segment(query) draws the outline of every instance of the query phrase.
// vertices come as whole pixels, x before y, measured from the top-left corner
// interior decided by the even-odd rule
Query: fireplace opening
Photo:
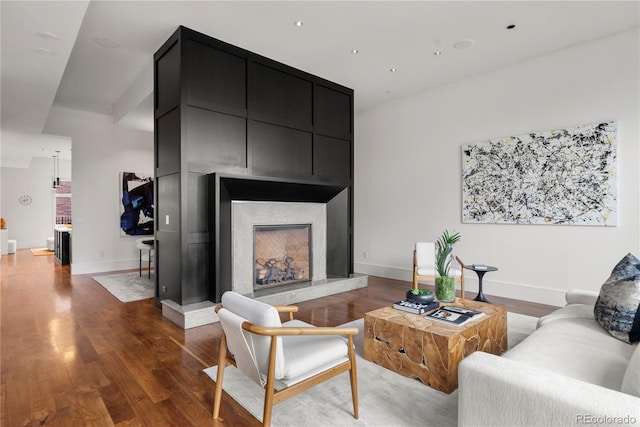
[[[311,224],[293,224],[289,225],[254,225],[254,290],[262,289],[302,282],[309,281],[312,276],[311,268],[312,264],[311,241]]]

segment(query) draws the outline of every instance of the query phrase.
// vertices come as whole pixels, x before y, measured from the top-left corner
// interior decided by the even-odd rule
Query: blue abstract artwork
[[[586,225],[615,226],[617,222],[616,121],[495,139],[462,146],[462,223]]]
[[[154,200],[153,177],[148,175],[132,172],[120,172],[121,194],[120,221],[121,235],[154,235]]]

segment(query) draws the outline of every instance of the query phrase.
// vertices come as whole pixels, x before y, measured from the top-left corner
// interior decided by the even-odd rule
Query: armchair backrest
[[[416,265],[419,267],[425,267],[433,269],[435,264],[435,242],[417,242],[415,246],[416,256]]]
[[[235,356],[237,365],[245,374],[257,382],[255,376],[255,368],[264,378],[268,370],[271,337],[254,334],[242,329],[242,323],[246,321],[256,325],[268,327],[281,327],[280,315],[273,306],[242,295],[232,291],[228,291],[223,294],[221,301],[223,307],[217,312],[227,340],[227,346],[230,352]],[[285,370],[285,361],[282,340],[278,338],[276,352],[275,378],[281,378]]]

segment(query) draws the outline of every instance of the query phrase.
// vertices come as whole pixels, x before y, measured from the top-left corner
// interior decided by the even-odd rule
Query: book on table
[[[427,304],[417,303],[407,300],[402,300],[404,301],[399,301],[393,304],[393,307],[396,309],[408,312],[415,314],[423,314],[427,312],[435,309],[439,307],[439,302],[435,301]]]
[[[450,305],[446,305],[441,308],[444,310],[450,311],[455,313],[462,314],[471,318],[475,318],[484,316],[486,314],[483,312],[478,310],[474,310],[462,307]]]
[[[485,315],[483,312],[455,306],[444,306],[439,309],[424,316],[427,318],[451,325],[460,326],[472,320],[474,320]]]

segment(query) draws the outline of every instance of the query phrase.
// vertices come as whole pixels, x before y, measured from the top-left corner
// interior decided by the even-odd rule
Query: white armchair
[[[437,276],[437,272],[435,266],[435,242],[416,242],[414,251],[413,274],[413,288],[417,290],[419,281],[424,280],[434,281]],[[456,256],[456,260],[458,261],[458,265],[452,266],[450,274],[455,278],[456,282],[460,282],[461,294],[463,300],[465,296],[464,278],[463,269],[464,265],[460,258]]]
[[[318,327],[293,319],[293,312],[297,311],[297,307],[277,307],[228,291],[223,294],[221,303],[216,309],[223,331],[220,347],[214,399],[213,419],[219,418],[224,368],[228,362],[234,365],[249,378],[265,389],[265,399],[263,413],[263,425],[270,426],[272,412],[272,406],[296,394],[346,371],[350,371],[352,398],[354,417],[358,418],[356,362],[352,335],[358,334],[358,328],[330,327]],[[289,321],[281,323],[279,312],[289,312]]]

